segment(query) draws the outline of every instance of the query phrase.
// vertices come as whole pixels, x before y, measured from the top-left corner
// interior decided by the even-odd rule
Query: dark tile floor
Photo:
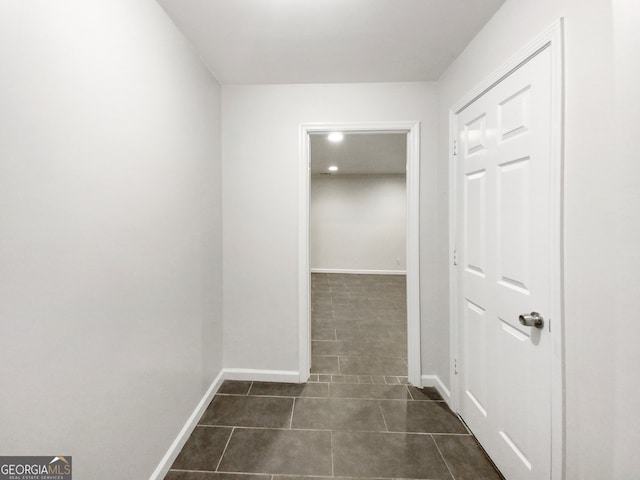
[[[321,381],[372,384],[407,384],[407,369],[406,292],[404,276],[332,274],[312,274],[312,354],[311,381]]]
[[[406,344],[406,320],[404,276],[314,274],[312,278],[313,346],[312,376],[308,384],[225,381],[208,408],[167,475],[165,480],[312,480],[319,477],[389,479],[497,480],[501,478],[464,426],[450,410],[434,388],[420,389],[407,385]]]

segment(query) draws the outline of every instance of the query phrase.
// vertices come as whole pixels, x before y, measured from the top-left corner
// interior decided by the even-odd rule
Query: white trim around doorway
[[[335,131],[371,133],[407,133],[407,263],[407,331],[408,381],[415,386],[422,386],[420,339],[419,235],[419,189],[420,125],[417,121],[401,122],[301,124],[300,131],[299,211],[299,382],[308,381],[311,366],[310,277],[309,248],[310,142],[309,134]]]

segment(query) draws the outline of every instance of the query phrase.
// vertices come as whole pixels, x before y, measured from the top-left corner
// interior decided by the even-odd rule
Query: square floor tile
[[[431,433],[454,433],[467,434],[468,432],[462,423],[444,402],[406,401],[395,401],[381,400],[380,403],[387,426],[389,431],[400,432]]]
[[[313,296],[312,303],[313,306],[320,305],[331,305],[331,296],[327,294],[327,292],[320,291],[322,290],[317,288],[313,290],[316,295]]]
[[[371,383],[374,384],[387,384],[385,376],[377,375],[371,375]]]
[[[373,342],[377,342],[406,348],[407,342],[407,334],[406,329],[400,328],[390,328],[389,325],[381,324],[380,325],[361,327],[344,327],[340,326],[336,327],[336,337],[338,341]]]
[[[367,331],[357,326],[348,326],[344,325],[336,328],[336,337],[337,341],[345,342],[352,341],[364,341],[367,337]]]
[[[317,429],[359,431],[386,431],[385,424],[377,402],[373,400],[351,399],[309,399],[301,398],[296,400],[291,428],[304,429]]]
[[[498,473],[483,451],[478,445],[472,436],[448,435],[432,435],[435,441],[448,466],[453,474],[456,480],[502,480],[503,477]]]
[[[318,341],[314,340],[312,343],[312,355],[317,356],[337,356],[337,348],[338,344],[334,341]]]
[[[329,317],[316,315],[312,315],[312,324],[315,329],[320,329],[333,330],[340,324],[337,320],[333,318],[333,316]],[[333,340],[333,338],[328,338],[328,340]]]
[[[236,429],[229,441],[227,448],[220,464],[219,471],[226,472],[239,472],[288,475],[307,475],[332,476],[331,447],[331,432],[322,431],[284,430],[259,429]]]
[[[328,397],[328,383],[308,383],[302,384],[288,383],[254,382],[248,395],[261,396],[272,396],[295,397]]]
[[[344,340],[335,342],[333,347],[334,355],[343,356],[368,356],[391,357],[402,357],[406,356],[407,346],[405,342],[382,341],[366,339],[360,340]]]
[[[416,400],[440,401],[444,401],[442,397],[435,387],[428,387],[418,388],[413,386],[409,386],[409,391],[413,399]]]
[[[334,471],[336,476],[344,476],[431,479],[451,480],[451,476],[430,435],[402,434],[390,433],[348,432],[332,432]]]
[[[313,326],[312,331],[312,337],[311,335],[312,340],[335,341],[336,339],[336,328],[322,328]]]
[[[171,468],[174,469],[215,471],[226,444],[232,431],[231,428],[210,427],[196,426]]]
[[[247,394],[252,383],[251,381],[243,381],[225,380],[219,389],[217,393],[220,394],[228,394],[245,395]]]
[[[199,423],[204,425],[283,428],[289,428],[293,402],[292,398],[263,397],[253,396],[216,396],[205,412]]]
[[[390,399],[407,400],[411,398],[407,388],[403,385],[364,384],[331,384],[329,387],[329,396],[333,398],[350,398],[373,399]]]
[[[311,373],[326,374],[340,374],[340,369],[338,361],[338,357],[324,356],[312,356]]]
[[[388,375],[399,376],[403,376],[407,375],[407,366],[402,358],[388,357],[368,357],[362,356],[360,357],[339,357],[340,365],[340,370],[342,374],[357,375],[367,375],[365,374],[388,376]]]

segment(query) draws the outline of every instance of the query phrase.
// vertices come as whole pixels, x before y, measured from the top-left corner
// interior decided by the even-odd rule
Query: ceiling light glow
[[[336,143],[336,142],[340,142],[343,140],[344,136],[344,134],[340,132],[331,132],[327,137],[329,141]]]
[[[334,172],[338,171],[338,167],[334,165],[328,167],[328,171],[333,172]]]

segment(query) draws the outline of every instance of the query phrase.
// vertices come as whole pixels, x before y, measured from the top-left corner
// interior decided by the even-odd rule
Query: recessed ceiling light
[[[339,132],[331,132],[328,136],[328,140],[332,142],[340,142],[342,141],[344,137],[343,133]]]
[[[333,172],[334,172],[338,171],[338,167],[334,165],[328,167],[328,171]]]

